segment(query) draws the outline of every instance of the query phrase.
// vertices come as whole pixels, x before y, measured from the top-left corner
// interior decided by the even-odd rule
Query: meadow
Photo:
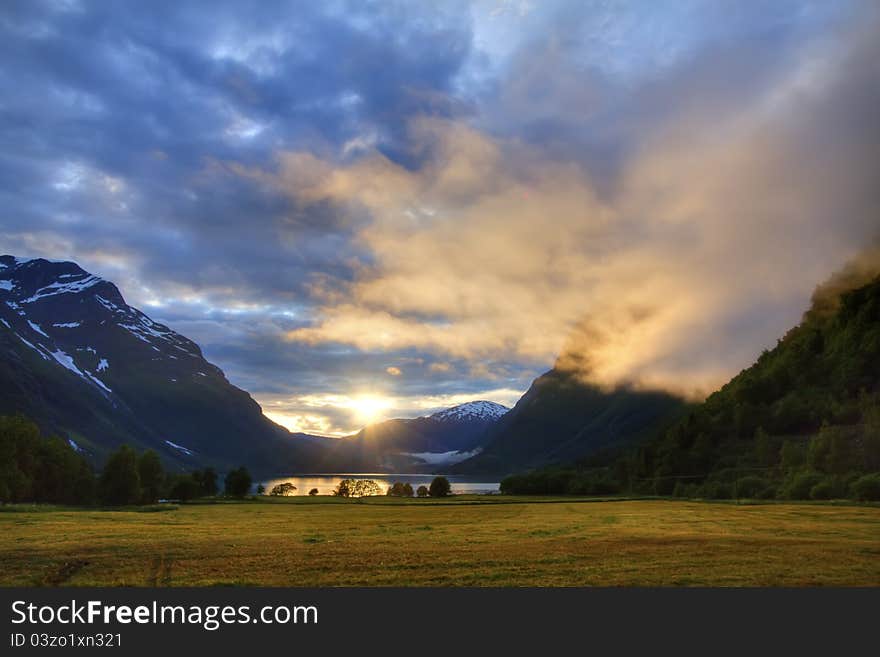
[[[0,586],[204,586],[225,585],[308,586],[880,586],[880,507],[863,505],[801,504],[743,504],[664,500],[605,500],[495,496],[457,496],[443,500],[343,499],[300,497],[110,510],[6,505],[0,509]]]

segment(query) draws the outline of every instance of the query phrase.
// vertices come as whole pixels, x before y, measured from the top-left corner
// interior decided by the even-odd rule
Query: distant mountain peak
[[[509,408],[500,404],[494,402],[482,400],[478,400],[455,406],[436,413],[430,416],[430,418],[438,421],[494,421],[500,418],[510,410]]]

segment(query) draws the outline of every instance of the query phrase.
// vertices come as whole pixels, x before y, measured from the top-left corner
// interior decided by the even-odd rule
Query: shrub
[[[824,478],[820,474],[813,472],[801,472],[790,476],[782,487],[781,496],[786,499],[809,499],[812,488]]]
[[[726,482],[714,481],[710,481],[704,483],[700,490],[701,496],[707,499],[733,499],[733,493],[732,486]]]
[[[767,482],[759,476],[750,475],[738,479],[736,483],[736,496],[739,498],[759,498],[761,494],[767,487]]]
[[[815,484],[810,490],[810,498],[814,500],[827,500],[833,498],[833,488],[831,482],[826,479]]]
[[[318,490],[317,488],[313,488],[308,492],[309,496],[317,496],[319,491]]]
[[[199,496],[200,488],[196,479],[190,474],[186,475],[176,475],[169,480],[168,489],[168,497],[171,499],[187,502]]]
[[[417,490],[416,493],[419,498],[424,498],[429,496],[429,490],[426,486],[422,485],[420,485]]]
[[[433,479],[429,487],[429,493],[431,497],[444,497],[450,494],[451,490],[451,486],[447,478],[442,476],[438,476]]]
[[[765,500],[774,499],[778,496],[778,491],[777,487],[771,484],[764,488],[758,495],[758,499],[763,499]]]
[[[673,496],[679,498],[693,498],[698,496],[699,486],[692,483],[686,483],[681,480],[677,481],[673,492]]]
[[[864,501],[880,501],[880,473],[873,473],[861,477],[852,483],[850,488],[854,497],[859,500]]]

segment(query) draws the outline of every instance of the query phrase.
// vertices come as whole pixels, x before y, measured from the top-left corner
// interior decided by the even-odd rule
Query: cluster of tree
[[[276,485],[271,489],[270,494],[272,496],[288,496],[293,495],[297,488],[295,485],[290,482],[284,482]]]
[[[353,498],[382,495],[381,487],[374,480],[343,479],[337,486],[332,494],[339,497]]]
[[[442,476],[438,476],[433,479],[429,488],[423,485],[419,487],[415,494],[419,497],[443,497],[449,495],[451,491],[451,486],[447,478]],[[408,483],[396,482],[389,487],[386,494],[389,496],[402,497],[413,497],[414,493],[413,487]]]
[[[29,502],[82,505],[102,504],[112,506],[150,504],[164,498],[184,501],[218,495],[217,473],[210,467],[184,474],[166,473],[157,452],[149,450],[139,454],[125,444],[109,456],[97,477],[88,461],[70,443],[54,437],[43,439],[36,424],[20,416],[0,418],[0,502]],[[225,495],[241,498],[250,491],[251,475],[242,467],[230,472],[225,479]]]
[[[501,492],[525,494],[653,494],[703,498],[880,499],[880,278],[865,286],[842,295],[834,305],[814,309],[772,349],[657,438],[625,452],[601,454],[567,467],[548,468],[504,479]]]
[[[95,503],[97,494],[96,480],[91,465],[68,443],[58,438],[43,439],[36,425],[22,416],[0,417],[0,502],[33,502],[82,505]]]
[[[387,489],[386,496],[401,497],[414,497],[414,489],[410,483],[396,482]]]

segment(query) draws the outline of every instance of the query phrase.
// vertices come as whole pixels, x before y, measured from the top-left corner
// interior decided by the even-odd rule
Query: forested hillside
[[[621,491],[721,498],[731,497],[798,498],[869,497],[880,495],[880,463],[880,277],[839,295],[817,294],[802,323],[788,332],[772,350],[765,351],[758,360],[655,439],[625,453],[607,454],[564,468],[545,470],[505,480],[504,490],[520,492],[606,492]]]

